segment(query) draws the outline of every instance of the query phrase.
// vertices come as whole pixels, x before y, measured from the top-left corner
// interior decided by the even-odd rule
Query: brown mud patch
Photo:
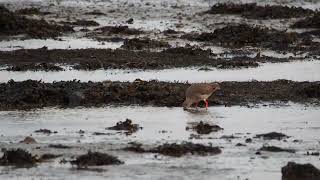
[[[268,48],[275,50],[288,50],[289,46],[294,44],[298,42],[299,38],[297,33],[288,33],[284,31],[280,31],[264,27],[253,26],[245,24],[241,24],[237,25],[228,25],[222,28],[214,30],[213,32],[206,32],[199,34],[192,33],[181,36],[183,38],[190,40],[211,42],[220,46],[226,47],[230,47],[234,48],[237,47],[252,46]]]
[[[19,167],[31,166],[36,165],[37,161],[38,161],[35,156],[34,156],[30,153],[22,149],[13,149],[9,150],[5,150],[3,155],[1,159],[0,160],[0,165],[5,166],[11,166],[11,165]]]
[[[71,164],[77,165],[79,167],[97,166],[110,165],[119,165],[125,163],[117,158],[117,157],[104,153],[96,152],[92,152],[90,151],[86,154],[78,156],[75,160],[71,161]]]
[[[295,153],[295,150],[293,149],[287,149],[275,146],[264,146],[260,148],[259,151],[263,151],[274,152],[282,152]]]
[[[99,106],[109,104],[128,105],[133,104],[175,107],[180,107],[185,98],[185,91],[190,84],[180,83],[173,83],[153,81],[119,82],[94,82],[83,83],[76,81],[46,83],[30,80],[20,82],[9,81],[9,82],[0,84],[0,110],[11,109],[24,109],[54,106],[74,107],[75,106]],[[320,82],[298,82],[283,80],[276,80],[278,81],[262,82],[255,81],[249,82],[221,82],[220,86],[222,90],[221,93],[212,95],[208,100],[210,105],[248,105],[248,103],[275,102],[285,102],[290,101],[304,103],[310,103],[319,104],[320,97],[318,93],[309,93],[308,88],[320,87]],[[284,135],[271,133],[271,135],[257,135],[257,137],[280,138]]]
[[[157,153],[168,156],[179,157],[189,154],[194,155],[199,155],[203,156],[220,154],[222,150],[218,147],[209,146],[200,144],[196,144],[189,142],[184,142],[180,144],[175,143],[171,144],[165,143],[167,144],[160,145],[154,148],[148,149],[144,149],[141,144],[136,144],[133,146],[125,148],[123,150],[136,152],[139,153]]]
[[[277,140],[281,140],[287,138],[288,138],[290,137],[282,133],[275,132],[271,132],[269,133],[262,134],[258,134],[254,137],[257,138],[262,138],[266,140],[270,140],[274,139]]]
[[[38,142],[33,138],[34,137],[28,136],[26,137],[21,141],[18,143],[30,144],[34,144]]]
[[[195,131],[199,134],[210,134],[212,132],[216,132],[224,129],[217,125],[213,125],[206,123],[205,123],[202,121],[198,122],[200,123],[192,124],[192,127],[186,127],[186,130],[190,130],[190,129]]]
[[[287,162],[289,163],[285,166],[281,168],[282,176],[282,180],[316,180],[320,179],[320,170],[311,164],[300,164],[293,162]]]
[[[39,161],[44,161],[57,158],[62,156],[63,155],[59,155],[48,153],[41,155],[39,159],[41,160]]]
[[[97,28],[92,31],[88,32],[86,35],[86,37],[98,40],[99,41],[117,41],[125,39],[125,37],[129,36],[133,36],[139,35],[145,33],[144,31],[138,29],[132,28],[128,28],[130,27],[122,25],[120,26],[105,26]],[[114,39],[116,38],[120,40],[118,40]]]
[[[229,58],[214,58],[216,55],[209,50],[203,50],[193,47],[181,47],[177,48],[170,48],[159,52],[141,51],[134,51],[122,49],[110,50],[112,49],[85,49],[65,50],[61,49],[49,50],[45,48],[22,50],[17,50],[8,52],[4,51],[0,51],[0,65],[12,66],[9,70],[54,70],[63,70],[63,69],[53,64],[59,63],[73,66],[73,68],[85,70],[108,69],[159,69],[185,67],[203,66],[207,66],[219,68],[236,68],[257,67],[259,62],[263,63],[268,62],[285,62],[298,60],[294,58],[276,58],[263,56],[251,58],[246,56]],[[147,48],[148,45],[143,44],[143,48]]]
[[[18,14],[10,11],[3,6],[0,6],[0,35],[4,35],[5,36],[10,35],[14,35],[25,34],[31,37],[32,38],[54,38],[63,34],[64,33],[69,32],[73,32],[73,31],[72,27],[68,26],[63,26],[55,24],[50,24],[44,20],[43,19],[41,20],[29,19]]]
[[[260,6],[255,3],[244,4],[224,3],[219,3],[214,5],[213,5],[209,11],[208,11],[204,13],[215,14],[231,14],[240,15],[243,17],[251,19],[281,19],[296,18],[308,16],[313,14],[315,12],[309,9],[304,9],[300,7],[292,7],[277,5],[272,5]]]

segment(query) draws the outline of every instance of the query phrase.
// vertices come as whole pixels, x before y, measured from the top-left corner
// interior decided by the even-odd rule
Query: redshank
[[[192,84],[186,91],[186,98],[184,102],[183,101],[183,106],[184,108],[188,108],[192,106],[191,105],[195,103],[195,107],[197,108],[199,102],[203,100],[205,102],[205,106],[206,110],[208,107],[208,103],[207,99],[216,91],[221,89],[220,88],[219,84],[215,83],[199,83],[197,84]]]

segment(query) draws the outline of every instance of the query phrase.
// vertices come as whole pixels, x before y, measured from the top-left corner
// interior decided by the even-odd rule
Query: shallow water
[[[21,81],[29,79],[37,80],[41,80],[45,82],[61,81],[61,80],[65,81],[69,80],[78,79],[84,82],[91,81],[97,82],[106,80],[119,81],[133,81],[138,78],[145,80],[149,80],[156,79],[160,81],[165,81],[200,82],[225,81],[249,81],[253,80],[264,81],[270,81],[280,79],[284,79],[296,81],[320,81],[320,61],[296,61],[298,62],[278,63],[265,63],[260,65],[262,66],[255,68],[231,69],[222,70],[213,68],[212,71],[197,71],[201,67],[195,68],[179,68],[160,70],[134,71],[132,70],[103,70],[87,71],[69,70],[57,72],[29,71],[22,72],[0,71],[0,82],[6,82],[11,79],[17,81]]]
[[[35,153],[53,152],[63,154],[67,157],[85,152],[89,149],[94,149],[116,155],[121,159],[125,161],[125,165],[104,167],[102,172],[88,171],[74,171],[69,164],[63,165],[55,162],[40,164],[37,168],[25,169],[16,169],[0,168],[0,179],[8,179],[13,176],[23,180],[41,176],[57,179],[67,176],[71,179],[101,179],[107,177],[114,179],[185,179],[187,173],[189,179],[205,179],[212,178],[235,179],[240,175],[240,179],[280,179],[281,174],[280,170],[289,160],[304,163],[308,162],[320,167],[318,157],[302,155],[308,150],[318,150],[320,146],[318,142],[320,123],[318,119],[320,115],[320,107],[305,106],[291,103],[288,105],[279,106],[269,105],[262,107],[250,108],[237,106],[229,107],[210,107],[208,111],[201,110],[197,113],[191,113],[178,108],[142,107],[138,106],[120,107],[84,108],[66,109],[46,108],[33,111],[6,111],[0,112],[2,118],[0,122],[1,132],[0,147],[24,147]],[[187,140],[199,143],[211,143],[215,146],[223,146],[223,153],[219,155],[202,157],[196,156],[189,156],[178,158],[173,158],[162,156],[155,157],[151,154],[137,154],[115,150],[125,146],[126,142],[136,141],[145,144],[161,144],[167,142],[179,142]],[[99,136],[92,135],[93,132],[114,132],[104,128],[115,125],[116,121],[124,120],[129,118],[144,128],[130,136],[122,134]],[[225,129],[219,132],[201,136],[201,139],[189,140],[190,135],[196,133],[185,129],[191,123],[202,121],[217,124]],[[235,144],[239,142],[243,143],[246,138],[251,138],[260,133],[266,133],[272,131],[281,132],[291,136],[287,142],[274,140],[270,141],[255,139],[245,147],[236,147]],[[274,145],[286,148],[293,148],[297,150],[296,154],[286,153],[274,153],[262,152],[261,157],[254,154],[263,144]],[[64,143],[78,147],[72,150],[53,150],[46,147],[47,143]],[[35,145],[29,145],[15,144],[25,136],[31,134],[40,143]],[[58,131],[58,134],[48,135],[32,133],[39,128],[45,128]],[[232,140],[220,139],[221,135],[233,135],[240,137]],[[77,133],[81,129],[85,131],[83,136]],[[297,143],[292,142],[295,138],[302,141]],[[35,149],[36,145],[43,148]],[[166,133],[160,133],[163,129]]]
[[[3,51],[10,51],[20,49],[36,49],[41,48],[45,46],[49,49],[81,49],[90,48],[103,49],[107,48],[114,49],[118,48],[124,43],[122,42],[100,42],[85,38],[78,38],[78,39],[70,37],[62,37],[61,40],[45,39],[47,40],[39,39],[17,40],[4,41],[0,41],[0,50]]]

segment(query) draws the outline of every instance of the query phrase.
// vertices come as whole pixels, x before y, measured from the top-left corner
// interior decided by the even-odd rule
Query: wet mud
[[[240,15],[243,17],[253,19],[279,19],[296,18],[309,16],[315,13],[315,12],[309,9],[304,9],[301,7],[293,7],[277,5],[270,5],[262,6],[258,5],[255,3],[246,4],[224,3],[220,3],[213,5],[209,11],[208,11],[204,13],[215,14],[233,14]]]
[[[55,134],[59,132],[55,131],[52,131],[48,129],[40,129],[33,132],[37,133],[50,134]]]
[[[30,153],[22,149],[12,149],[10,150],[4,150],[4,153],[1,159],[0,160],[0,165],[5,166],[15,166],[19,167],[30,166],[36,165],[37,161],[37,158]]]
[[[66,107],[85,106],[98,106],[110,104],[121,105],[138,104],[143,105],[166,106],[170,107],[175,106],[180,107],[185,98],[185,91],[189,85],[184,83],[172,83],[152,81],[120,82],[113,82],[109,81],[93,83],[94,82],[84,83],[75,81],[48,83],[44,83],[37,81],[27,80],[29,81],[17,82],[12,81],[0,84],[0,109],[25,109],[52,106],[62,106]],[[266,82],[221,82],[220,84],[222,91],[211,96],[208,100],[210,105],[242,105],[246,106],[251,103],[274,102],[278,101],[283,102],[291,101],[295,102],[319,104],[320,94],[319,95],[320,82],[298,82],[283,80]],[[274,139],[281,138],[286,135],[276,133],[264,134],[256,136]]]
[[[112,50],[110,49],[95,49],[55,50],[49,50],[45,48],[24,50],[19,50],[8,52],[0,51],[0,65],[5,65],[9,66],[8,70],[15,70],[19,71],[26,70],[35,70],[54,71],[63,70],[62,68],[54,64],[55,63],[67,64],[71,66],[75,69],[87,70],[106,69],[160,69],[180,67],[209,66],[223,69],[234,68],[258,67],[260,63],[272,62],[271,63],[292,61],[299,60],[298,58],[279,58],[263,56],[259,57],[250,57],[246,56],[227,58],[216,57],[217,55],[212,53],[210,50],[202,50],[198,48],[186,46],[188,47],[171,48],[163,50],[159,52],[141,51],[136,51],[121,49]],[[148,43],[141,46],[137,48],[148,48]],[[136,44],[132,46],[136,49]]]
[[[86,154],[78,156],[75,160],[71,161],[71,165],[72,164],[76,165],[81,168],[84,167],[93,166],[112,165],[119,165],[125,163],[116,157],[105,153],[96,152],[92,152],[90,151]]]
[[[144,149],[141,144],[137,144],[133,146],[125,148],[123,150],[136,152],[139,153],[157,153],[168,156],[179,157],[190,154],[193,155],[202,155],[200,156],[215,155],[219,154],[223,151],[218,147],[209,146],[200,144],[196,144],[189,142],[184,142],[180,144],[175,143],[171,144],[165,143],[167,144],[160,145],[154,148],[148,149]]]
[[[320,170],[311,164],[300,164],[293,162],[288,162],[288,164],[281,169],[282,175],[282,180],[315,180],[320,179]]]
[[[6,8],[4,6],[0,6],[0,23],[2,27],[1,29],[0,27],[0,35],[6,36],[9,35],[13,35],[26,34],[26,35],[31,37],[32,38],[54,38],[68,32],[73,32],[73,28],[69,26],[65,26],[54,24],[50,24],[44,20],[43,19],[41,20],[29,19],[20,15],[10,11]]]

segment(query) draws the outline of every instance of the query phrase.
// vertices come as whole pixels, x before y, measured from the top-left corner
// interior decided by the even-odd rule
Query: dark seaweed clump
[[[95,166],[110,165],[119,165],[125,163],[116,157],[105,153],[95,152],[91,152],[90,150],[87,154],[81,155],[76,158],[76,160],[71,161],[71,164],[77,165],[79,167]]]
[[[13,13],[3,6],[0,6],[0,35],[11,35],[26,34],[32,38],[53,38],[62,35],[62,33],[69,32],[73,32],[73,31],[72,27],[68,26],[63,26],[54,24],[50,24],[44,20],[40,20],[30,19],[24,17],[18,14]]]
[[[289,163],[285,166],[281,168],[282,176],[282,180],[319,180],[320,178],[320,170],[311,164],[300,164],[293,162],[287,162]]]
[[[145,39],[134,38],[132,39],[126,39],[121,47],[122,48],[132,50],[139,50],[148,49],[165,48],[169,48],[170,46],[167,42],[155,40],[147,38]]]
[[[11,165],[18,166],[31,166],[36,164],[37,160],[35,156],[34,156],[30,153],[24,150],[19,148],[20,149],[17,149],[5,150],[3,156],[0,160],[0,165],[5,166]]]
[[[254,137],[257,138],[262,138],[268,140],[273,140],[271,139],[279,140],[290,137],[286,135],[285,134],[276,132],[271,132],[269,133],[262,134],[258,134]]]
[[[293,149],[286,149],[275,146],[264,146],[259,149],[261,151],[278,152],[284,152],[295,153],[295,150]]]
[[[222,130],[224,129],[217,125],[211,125],[207,123],[205,123],[202,121],[200,121],[200,122],[192,126],[191,128],[187,127],[186,130],[187,130],[191,129],[196,131],[199,134],[208,134],[212,132],[216,132],[220,130]]]
[[[148,149],[144,149],[141,144],[136,144],[130,147],[124,148],[124,150],[136,152],[141,153],[157,153],[168,156],[180,157],[188,154],[205,156],[206,155],[213,155],[220,154],[222,150],[218,147],[209,146],[200,144],[196,144],[189,142],[184,142],[180,144],[173,143],[171,144],[165,143],[167,144],[160,145],[154,148]]]
[[[289,33],[272,29],[261,27],[256,27],[245,24],[241,24],[239,25],[228,25],[222,28],[214,30],[214,32],[206,32],[199,34],[186,34],[181,37],[191,40],[202,41],[208,41],[227,47],[235,47],[252,46],[256,46],[274,49],[279,50],[284,50],[289,48],[289,46],[299,41],[297,33]]]
[[[214,14],[238,14],[242,16],[242,17],[254,19],[282,19],[293,18],[304,17],[310,15],[314,13],[314,11],[308,9],[304,9],[300,7],[292,7],[277,5],[272,5],[260,6],[255,3],[242,4],[228,3],[217,3],[208,11],[205,13]]]
[[[320,28],[320,13],[317,13],[313,15],[314,16],[308,17],[306,18],[298,21],[294,23],[291,27],[294,28]]]
[[[125,119],[127,120],[123,122],[121,121],[117,122],[115,126],[106,128],[106,129],[111,130],[116,130],[118,131],[123,130],[128,132],[129,133],[133,133],[139,130],[140,129],[141,129],[138,124],[134,124],[133,125],[132,120],[128,119]]]

